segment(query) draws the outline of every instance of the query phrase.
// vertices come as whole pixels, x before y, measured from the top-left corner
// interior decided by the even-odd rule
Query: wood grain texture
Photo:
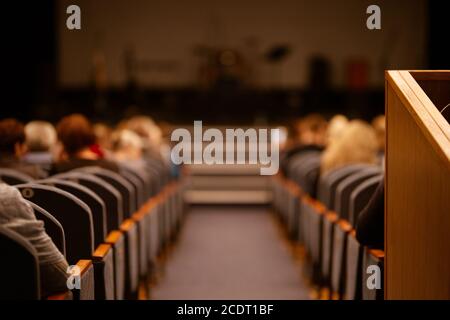
[[[449,125],[410,74],[405,71],[387,73],[386,92],[387,136],[385,226],[385,298],[390,299],[450,299],[450,152]]]

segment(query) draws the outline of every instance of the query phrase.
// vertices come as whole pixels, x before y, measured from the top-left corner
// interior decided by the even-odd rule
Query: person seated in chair
[[[45,231],[44,222],[36,219],[32,207],[22,197],[20,193],[16,188],[0,183],[0,225],[17,233],[30,242],[37,252],[40,272],[41,296],[46,297],[50,295],[67,291],[68,263],[62,254]]]
[[[27,153],[27,148],[25,144],[25,133],[23,124],[14,119],[5,119],[0,121],[0,168],[6,168],[13,169],[26,175],[32,178],[37,179],[46,177],[46,173],[38,166],[26,163],[21,158]]]
[[[145,170],[146,166],[145,160],[143,158],[143,144],[141,139],[135,132],[125,129],[123,130],[118,130],[112,134],[112,144],[113,156],[116,161],[122,165],[129,168],[134,169],[141,170]]]
[[[31,121],[25,127],[25,131],[27,151],[23,158],[24,162],[37,165],[47,171],[49,171],[54,160],[54,150],[57,140],[55,129],[51,123],[43,121]]]
[[[280,167],[283,174],[287,174],[287,170],[290,159],[299,154],[309,151],[323,151],[326,142],[327,122],[324,117],[318,114],[311,114],[296,121],[294,130],[295,134],[295,139],[292,143],[292,145],[282,152],[280,156]]]
[[[119,172],[119,168],[115,162],[109,160],[103,159],[101,155],[96,149],[98,146],[96,143],[96,138],[91,124],[82,114],[73,114],[62,119],[57,126],[57,132],[58,138],[63,147],[58,160],[54,165],[52,169],[52,173],[60,173],[72,170],[80,167],[95,166],[101,167],[115,172]]]
[[[378,164],[377,151],[378,146],[377,143],[376,135],[373,128],[365,122],[360,120],[352,120],[345,128],[338,138],[330,142],[322,155],[321,162],[320,174],[325,175],[333,170],[343,166],[355,164]]]

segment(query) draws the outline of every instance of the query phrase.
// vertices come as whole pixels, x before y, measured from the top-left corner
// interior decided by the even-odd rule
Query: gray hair
[[[56,131],[54,127],[51,123],[44,121],[30,121],[25,127],[26,144],[30,152],[31,151],[49,151],[55,145],[57,140],[57,136]]]

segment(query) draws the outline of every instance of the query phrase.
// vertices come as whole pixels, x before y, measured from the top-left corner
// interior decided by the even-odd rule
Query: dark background
[[[378,88],[356,92],[343,89],[329,88],[316,90],[312,88],[266,90],[230,88],[226,86],[208,90],[198,90],[194,88],[172,89],[148,89],[126,88],[110,90],[101,97],[108,102],[108,109],[95,107],[98,95],[93,88],[62,89],[58,87],[57,80],[58,52],[55,0],[40,0],[24,2],[11,2],[2,6],[2,20],[4,35],[2,49],[6,57],[2,59],[4,66],[2,105],[0,109],[0,117],[16,117],[24,121],[37,118],[55,121],[63,115],[73,112],[82,112],[94,119],[106,119],[112,123],[124,116],[140,112],[150,114],[158,120],[163,120],[175,123],[188,123],[196,119],[200,119],[213,123],[280,123],[311,111],[322,112],[328,115],[339,112],[355,117],[370,119],[384,110],[384,88]],[[449,30],[445,1],[429,1],[428,22],[428,46],[426,50],[428,57],[428,69],[450,69],[447,46]],[[300,101],[302,107],[299,109],[292,106]]]

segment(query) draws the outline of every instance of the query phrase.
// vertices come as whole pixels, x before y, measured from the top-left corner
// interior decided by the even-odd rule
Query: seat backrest
[[[152,188],[152,193],[151,195],[153,196],[159,193],[163,187],[167,182],[168,179],[162,170],[160,165],[157,162],[150,159],[145,159],[146,161],[146,165],[145,169],[149,174],[151,178]]]
[[[103,201],[106,207],[106,212],[107,234],[113,230],[118,230],[123,220],[123,213],[122,196],[115,188],[108,183],[94,175],[78,171],[71,171],[66,173],[53,176],[52,178],[64,179],[69,180],[82,185],[89,189],[99,196]]]
[[[23,173],[17,171],[13,169],[5,168],[0,168],[0,181],[1,181],[9,185],[13,185],[27,183],[33,181],[33,178]]]
[[[355,173],[342,180],[337,187],[336,192],[334,209],[339,215],[343,219],[348,220],[349,212],[349,208],[350,198],[351,192],[363,182],[368,179],[380,174],[382,172],[381,168],[377,166],[373,166],[362,170]]]
[[[33,208],[36,219],[41,220],[44,222],[45,231],[49,236],[52,240],[60,252],[66,257],[66,246],[64,229],[58,220],[54,217],[47,211],[41,207],[32,202],[26,200],[29,204]]]
[[[132,175],[141,181],[141,182],[144,186],[143,190],[144,194],[144,201],[151,197],[152,193],[152,181],[151,177],[149,173],[142,169],[136,168],[132,168],[125,165],[121,165],[120,168],[120,172]]]
[[[106,207],[103,201],[99,196],[89,189],[82,185],[68,180],[49,178],[50,179],[40,180],[39,183],[53,186],[65,191],[66,191],[75,196],[85,203],[91,210],[93,220],[94,236],[94,247],[96,247],[102,243],[103,243],[107,235],[107,218]]]
[[[2,276],[0,288],[0,300],[35,300],[40,298],[39,268],[36,251],[31,244],[17,233],[4,227],[0,226],[0,250],[1,254],[0,275]]]
[[[334,202],[336,189],[339,183],[346,178],[356,172],[366,169],[370,165],[364,164],[354,164],[340,167],[330,172],[321,178],[321,191],[318,195],[321,202],[331,210],[334,210]]]
[[[349,215],[349,221],[355,228],[358,217],[360,213],[365,207],[369,202],[370,198],[371,198],[380,182],[383,178],[383,175],[377,175],[367,180],[362,183],[351,193]]]
[[[86,173],[92,174],[112,185],[113,187],[119,191],[122,197],[123,213],[123,218],[129,218],[136,210],[136,195],[134,192],[133,186],[125,179],[118,174],[109,170],[98,167],[82,167],[73,171],[87,172]]]
[[[15,186],[21,191],[23,197],[43,208],[58,220],[64,229],[66,240],[66,256],[69,263],[74,265],[78,260],[85,259],[90,259],[92,255],[94,246],[93,225],[91,210],[86,204],[72,194],[55,187],[30,183]]]
[[[297,174],[296,172],[297,183],[301,186],[304,191],[314,197],[315,197],[315,193],[317,182],[320,166],[320,154],[315,155],[317,156],[311,157],[305,160],[301,166],[297,167]]]
[[[144,203],[146,198],[145,189],[145,183],[133,174],[128,171],[121,171],[121,176],[125,179],[132,185],[134,194],[136,195],[135,200],[136,200],[135,207],[137,211]]]
[[[296,173],[298,171],[298,167],[301,166],[310,159],[320,157],[321,151],[312,150],[310,151],[305,151],[293,156],[289,161],[288,165],[287,172],[288,177],[293,177]]]

